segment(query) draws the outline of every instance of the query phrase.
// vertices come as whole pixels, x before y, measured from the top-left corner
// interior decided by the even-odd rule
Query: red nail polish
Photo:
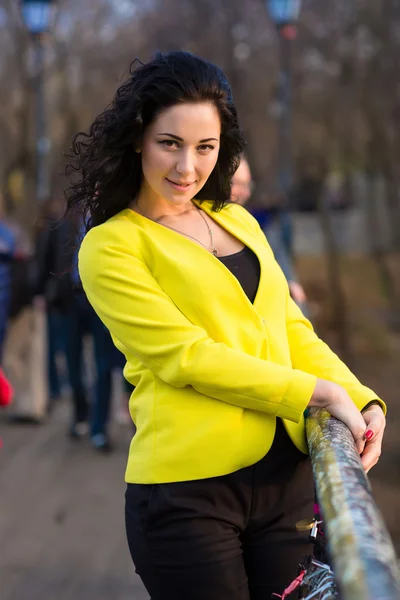
[[[365,436],[367,440],[371,440],[374,434],[372,430],[368,430],[365,432]]]

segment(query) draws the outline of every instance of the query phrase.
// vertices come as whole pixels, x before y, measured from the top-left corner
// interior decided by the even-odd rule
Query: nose
[[[176,168],[177,173],[178,173],[184,177],[187,177],[191,175],[195,172],[195,160],[193,155],[190,149],[186,149],[181,151],[177,157]]]

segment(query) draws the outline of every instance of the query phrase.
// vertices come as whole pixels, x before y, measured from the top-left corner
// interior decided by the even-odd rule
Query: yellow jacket
[[[307,452],[303,413],[313,392],[317,377],[335,381],[345,387],[360,410],[377,395],[363,385],[316,334],[289,295],[287,283],[255,219],[242,207],[232,203],[217,213],[211,211],[211,203],[205,201],[201,207],[208,215],[255,252],[260,262],[261,277],[254,305],[249,301],[237,279],[220,261],[196,243],[174,231],[126,209],[88,233],[83,242],[79,255],[79,269],[84,289],[96,312],[110,331],[116,346],[126,357],[125,377],[137,387],[130,400],[130,412],[138,430],[131,443],[125,481],[137,483],[155,483],[199,479],[226,474],[255,463],[267,453],[273,441],[276,417],[281,417],[292,440],[301,451]]]

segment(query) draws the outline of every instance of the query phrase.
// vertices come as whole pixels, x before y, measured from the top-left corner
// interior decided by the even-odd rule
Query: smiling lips
[[[166,180],[177,189],[184,191],[185,190],[192,186],[194,182],[188,183],[177,182],[170,180],[167,177]]]

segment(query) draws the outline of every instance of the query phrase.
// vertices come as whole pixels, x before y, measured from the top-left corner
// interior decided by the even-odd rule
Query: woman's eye
[[[169,148],[172,148],[176,146],[177,145],[177,141],[173,140],[163,140],[159,142],[160,144],[165,146]]]
[[[206,144],[202,145],[201,145],[197,148],[201,151],[205,151],[210,150],[210,151],[214,149],[214,146]]]

